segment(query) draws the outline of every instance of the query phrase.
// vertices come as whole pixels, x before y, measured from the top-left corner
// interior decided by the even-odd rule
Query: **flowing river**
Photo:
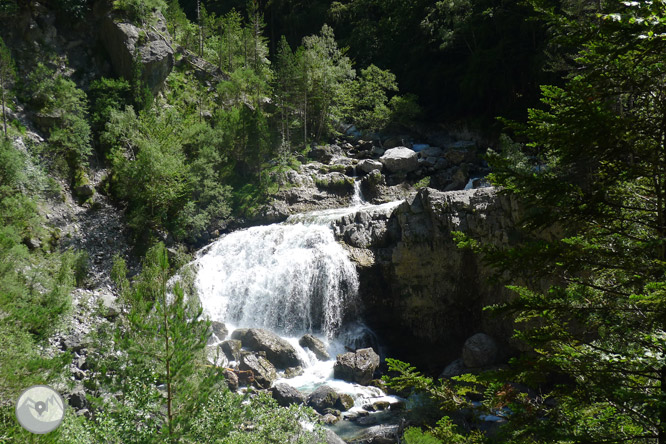
[[[345,352],[345,347],[355,348],[371,346],[379,353],[377,337],[360,320],[360,304],[357,272],[346,251],[335,239],[331,223],[344,216],[361,211],[390,213],[400,202],[378,205],[370,205],[364,202],[357,182],[355,194],[350,207],[305,213],[293,216],[283,223],[255,227],[230,233],[202,249],[195,260],[196,284],[205,314],[212,320],[224,322],[231,333],[236,328],[264,328],[278,334],[293,345],[303,363],[304,374],[291,378],[282,377],[274,382],[290,384],[306,395],[325,383],[340,393],[349,394],[354,400],[354,406],[346,415],[356,413],[365,405],[382,400],[394,403],[397,398],[388,396],[376,387],[368,387],[332,378],[335,356]],[[301,347],[297,341],[304,333],[311,333],[324,342],[332,359],[320,362],[310,350]],[[341,421],[333,428],[343,436],[351,436],[363,427],[353,425],[348,421]]]

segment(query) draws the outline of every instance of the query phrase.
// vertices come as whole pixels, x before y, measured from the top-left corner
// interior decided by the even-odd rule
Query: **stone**
[[[466,340],[463,346],[462,356],[463,361],[466,367],[471,368],[475,368],[482,367],[494,364],[497,357],[498,351],[497,345],[494,339],[485,333],[477,333]]]
[[[272,397],[276,400],[279,405],[285,407],[289,406],[291,404],[303,404],[305,401],[305,396],[301,393],[295,388],[290,385],[282,383],[278,383],[270,389]]]
[[[389,149],[397,147],[404,146],[409,143],[410,137],[406,135],[397,135],[399,136],[394,136],[387,139],[382,144],[384,148]]]
[[[211,324],[211,330],[214,335],[221,341],[223,340],[227,337],[228,333],[228,329],[227,329],[225,324],[221,322],[217,321],[212,321]]]
[[[329,429],[325,429],[326,439],[326,444],[346,444],[344,440],[343,440],[334,432]]]
[[[282,368],[295,367],[302,364],[295,349],[291,344],[270,331],[263,329],[249,329],[241,341],[243,346],[252,351],[258,352],[262,351],[266,353],[266,358],[277,368]]]
[[[31,250],[37,250],[42,247],[41,246],[41,242],[39,238],[35,237],[29,237],[25,239],[24,240],[24,244]]]
[[[360,161],[357,167],[359,170],[365,173],[369,173],[375,170],[379,170],[380,172],[384,165],[379,161],[370,159],[365,159]]]
[[[330,356],[326,349],[326,345],[320,340],[311,334],[307,334],[299,339],[299,345],[312,351],[319,360],[325,361],[330,359]]]
[[[336,417],[335,415],[328,413],[329,414],[324,414],[320,419],[321,422],[327,425],[331,425],[337,423],[340,419],[340,417]]]
[[[286,369],[285,368],[285,372],[284,377],[288,379],[296,377],[301,375],[305,372],[301,366],[296,366],[298,367],[290,367]]]
[[[372,348],[359,349],[355,353],[349,352],[337,356],[334,368],[334,378],[340,379],[365,385],[369,383],[373,378],[374,371],[379,367],[379,357]]]
[[[443,151],[441,148],[437,147],[430,146],[426,148],[425,148],[418,153],[419,157],[424,158],[433,157],[437,158],[443,155]]]
[[[81,410],[87,408],[88,404],[83,386],[80,385],[75,387],[72,391],[65,395],[65,399],[66,399],[70,406],[76,410]]]
[[[418,169],[418,157],[417,153],[410,149],[405,147],[396,147],[388,150],[381,156],[379,160],[390,173],[408,173]]]
[[[116,317],[120,314],[120,307],[117,300],[117,297],[111,293],[105,292],[99,296],[99,300],[101,305],[102,312],[102,316],[108,319],[112,319]]]
[[[346,411],[354,407],[354,400],[350,395],[346,394],[340,394],[339,400],[336,404],[336,408],[337,408],[342,411]]]
[[[459,376],[467,372],[467,368],[464,363],[462,359],[456,359],[447,366],[445,368],[440,375],[439,379],[453,378],[451,377]]]
[[[231,339],[237,340],[243,342],[245,337],[249,331],[249,329],[247,328],[241,328],[234,330],[231,335]]]
[[[256,353],[244,352],[241,357],[239,368],[242,371],[251,371],[255,382],[260,388],[269,388],[273,382],[273,381],[277,379],[277,373],[275,368],[269,360],[263,356]]]
[[[342,148],[337,145],[325,145],[321,146],[316,146],[311,149],[308,154],[309,157],[317,161],[321,162],[325,164],[329,164],[334,157],[339,156],[343,154]]]
[[[154,94],[160,89],[174,66],[174,51],[165,36],[166,32],[160,34],[152,29],[141,29],[132,24],[121,20],[110,12],[103,20],[99,29],[100,38],[108,54],[115,72],[127,80],[132,81],[135,70],[135,54],[139,55],[140,59],[142,79]],[[154,13],[157,24],[156,28],[164,28],[165,18],[159,13]]]
[[[338,403],[340,396],[335,390],[328,386],[322,385],[309,395],[306,400],[306,404],[318,412],[323,414],[325,409],[335,408]]]
[[[225,369],[223,373],[226,382],[229,389],[229,390],[234,392],[238,390],[239,386],[239,378],[237,374],[233,371],[229,369]]]
[[[95,190],[93,186],[89,183],[85,183],[75,187],[74,191],[78,198],[84,200],[88,198],[93,196],[95,194]]]
[[[219,346],[222,351],[225,355],[229,361],[239,361],[241,353],[242,344],[241,341],[234,339],[230,339],[222,342]]]
[[[315,182],[318,189],[334,194],[345,195],[352,193],[354,188],[354,179],[345,175],[345,174],[338,172],[333,172],[316,177]]]

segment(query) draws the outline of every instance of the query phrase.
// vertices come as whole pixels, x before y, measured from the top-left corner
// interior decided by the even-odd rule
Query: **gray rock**
[[[309,395],[306,400],[306,404],[318,412],[323,414],[325,409],[335,408],[339,401],[340,395],[335,390],[328,386],[322,385]]]
[[[241,328],[234,330],[231,335],[231,339],[237,340],[243,342],[245,337],[249,331],[249,329],[247,328]]]
[[[274,380],[277,379],[277,373],[275,368],[270,361],[263,356],[259,354],[248,352],[244,352],[241,357],[239,368],[242,371],[251,371],[254,380],[260,388],[269,388]]]
[[[457,359],[450,363],[442,372],[439,377],[439,379],[451,378],[457,376],[459,376],[467,372],[467,368],[464,363],[462,359]]]
[[[76,410],[81,410],[87,408],[88,404],[83,386],[79,386],[75,387],[72,391],[65,395],[65,399],[66,399],[70,406]]]
[[[231,370],[229,369],[225,369],[223,373],[224,375],[225,380],[229,389],[230,390],[234,392],[238,390],[239,386],[239,380],[238,375]]]
[[[340,416],[337,416],[332,413],[324,413],[320,420],[323,424],[330,425],[337,423],[340,419]]]
[[[87,183],[75,187],[74,191],[77,196],[81,199],[86,199],[93,196],[95,194],[95,190],[93,186],[91,184]]]
[[[331,358],[326,349],[325,344],[320,340],[311,334],[307,334],[299,339],[299,343],[302,347],[306,347],[312,351],[319,360],[325,361]]]
[[[120,307],[117,300],[116,296],[111,293],[106,292],[99,295],[99,300],[101,304],[102,312],[103,316],[108,319],[112,319],[116,317],[120,314]]]
[[[286,369],[285,368],[285,373],[284,377],[289,379],[298,376],[302,375],[304,372],[303,368],[300,366],[296,366],[298,367],[290,367]]]
[[[212,321],[211,324],[211,330],[214,335],[221,341],[225,339],[226,338],[228,334],[228,330],[225,325],[224,323],[217,321]]]
[[[349,395],[347,394],[341,393],[337,404],[336,405],[337,408],[342,411],[346,411],[354,407],[354,402],[353,398]]]
[[[305,396],[301,393],[295,388],[287,384],[281,383],[272,387],[270,391],[271,391],[272,397],[276,400],[279,405],[286,407],[292,404],[303,404],[305,401]]]
[[[264,351],[267,359],[277,368],[283,368],[294,367],[302,365],[296,351],[291,344],[270,331],[263,329],[249,329],[241,340],[243,346],[254,352]]]
[[[418,169],[418,157],[417,153],[406,147],[400,147],[387,150],[379,160],[390,173],[408,173]]]
[[[343,153],[342,148],[337,145],[325,145],[321,146],[316,146],[312,148],[308,154],[309,157],[322,163],[326,164],[330,163],[333,158],[337,156],[341,156]]]
[[[477,333],[465,341],[462,353],[464,363],[466,367],[471,368],[482,367],[494,364],[497,357],[498,351],[497,344],[493,338],[484,333]]]
[[[103,19],[99,28],[101,40],[110,58],[113,67],[117,74],[131,81],[134,75],[135,53],[140,56],[142,79],[154,94],[158,91],[174,66],[174,51],[168,40],[166,32],[158,33],[151,29],[141,29],[130,23],[124,22],[110,14]],[[163,25],[165,19],[161,14],[155,13],[159,27],[166,29]]]
[[[369,383],[373,378],[374,371],[379,367],[379,357],[372,348],[359,349],[354,353],[350,352],[337,356],[336,362],[334,366],[334,377],[340,379],[365,385]]]
[[[239,361],[241,352],[242,345],[241,341],[234,339],[230,339],[222,342],[219,346],[222,351],[225,355],[229,361]]]
[[[358,167],[359,170],[365,173],[369,173],[375,170],[379,170],[380,172],[383,167],[383,165],[380,161],[369,159],[364,159],[359,162]]]
[[[443,155],[443,150],[440,148],[431,146],[424,149],[419,152],[419,157],[424,158],[433,157],[437,158]]]
[[[328,429],[327,428],[325,432],[326,434],[326,444],[346,444],[344,440],[343,440],[334,432]]]
[[[366,429],[360,437],[350,442],[352,444],[395,444],[400,442],[400,434],[401,428],[398,424],[386,425],[377,425]]]

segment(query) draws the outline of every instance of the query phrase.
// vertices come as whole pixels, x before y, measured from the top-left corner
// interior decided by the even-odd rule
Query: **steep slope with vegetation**
[[[191,278],[182,268],[193,250],[225,232],[254,223],[282,220],[294,210],[337,205],[349,199],[357,172],[368,198],[380,202],[428,185],[440,191],[423,190],[381,221],[349,219],[335,227],[362,267],[384,267],[364,283],[366,301],[381,304],[373,318],[404,351],[412,339],[389,330],[396,322],[452,349],[471,333],[471,323],[481,319],[484,332],[504,336],[508,323],[491,324],[480,312],[484,303],[500,301],[491,311],[521,324],[512,341],[514,359],[498,368],[447,367],[440,380],[424,376],[408,364],[389,358],[386,384],[416,403],[403,438],[405,443],[666,442],[666,365],[664,361],[665,128],[664,69],[666,10],[661,2],[357,0],[182,1],[144,0],[81,0],[37,1],[0,0],[0,86],[2,113],[0,153],[0,442],[191,443],[340,442],[320,428],[317,414],[303,406],[281,407],[263,392],[236,393],[238,374],[210,365],[205,348],[215,326],[203,319]],[[71,408],[59,430],[41,437],[29,434],[14,419],[13,402],[24,387],[46,382],[65,394]],[[496,192],[452,195],[490,166]],[[445,129],[483,127],[473,138],[495,146],[481,161],[474,141],[458,142]],[[474,305],[459,319],[440,302],[461,288]],[[384,159],[385,148],[398,147],[426,132],[438,147],[398,148],[406,159]],[[518,202],[524,210],[497,224],[472,202],[494,209]],[[450,351],[431,361],[435,367],[457,354]],[[466,250],[442,259],[455,242]],[[464,233],[449,233],[465,224],[475,225]],[[433,271],[460,270],[441,279]],[[496,137],[501,124],[510,136]],[[491,123],[497,115],[514,120]],[[485,279],[465,288],[466,280]]]

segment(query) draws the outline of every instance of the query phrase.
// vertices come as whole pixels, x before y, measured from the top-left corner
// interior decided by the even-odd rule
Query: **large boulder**
[[[260,354],[246,352],[242,354],[239,369],[242,371],[251,371],[255,382],[261,388],[269,388],[274,380],[277,379],[277,373],[275,367],[263,356]]]
[[[405,147],[399,147],[387,150],[379,160],[390,173],[408,173],[418,169],[418,157],[417,153],[410,149]]]
[[[292,404],[302,404],[306,401],[304,395],[300,393],[297,389],[287,384],[281,383],[272,387],[271,390],[272,397],[276,400],[279,405],[286,407]]]
[[[113,15],[109,14],[104,18],[100,27],[100,38],[109,56],[113,67],[117,74],[131,82],[135,74],[135,62],[140,63],[142,80],[155,94],[161,87],[174,66],[174,51],[169,41],[169,37],[166,27],[166,21],[160,13],[155,13],[156,25],[148,29],[142,29]]]
[[[265,352],[266,357],[275,367],[280,368],[296,367],[302,364],[295,349],[290,343],[271,332],[264,329],[248,329],[246,333],[243,335],[241,340],[243,347],[256,352]]]
[[[325,361],[331,358],[326,349],[325,344],[320,340],[311,334],[307,334],[300,338],[299,343],[302,347],[307,348],[312,351],[319,360]]]
[[[335,378],[358,383],[366,386],[373,378],[374,371],[378,368],[380,359],[371,347],[351,352],[346,353],[337,356],[336,362],[334,366],[334,376]]]
[[[464,344],[462,353],[465,366],[469,368],[483,367],[495,363],[498,352],[498,348],[494,339],[485,333],[477,333],[466,340]]]
[[[306,400],[306,404],[318,412],[323,414],[326,409],[346,410],[345,404],[341,399],[341,395],[336,392],[335,390],[328,386],[322,385],[309,395]]]

